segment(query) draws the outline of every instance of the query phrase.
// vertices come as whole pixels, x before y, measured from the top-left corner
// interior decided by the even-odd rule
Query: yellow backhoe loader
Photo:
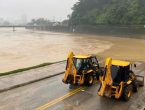
[[[132,94],[132,92],[137,92],[139,86],[144,86],[144,77],[142,76],[135,75],[132,69],[133,64],[129,63],[131,62],[116,60],[112,60],[112,58],[107,58],[105,63],[105,67],[104,72],[100,78],[100,87],[98,91],[98,95],[100,96],[104,96],[112,98],[118,99],[122,98],[123,100],[128,101],[130,98]],[[136,65],[133,66],[136,67]]]
[[[97,59],[96,56],[92,55],[74,55],[73,52],[70,52],[67,59],[66,69],[65,74],[63,80],[64,83],[74,85],[87,85],[91,86],[94,82],[94,80],[99,79],[99,77],[100,67]]]

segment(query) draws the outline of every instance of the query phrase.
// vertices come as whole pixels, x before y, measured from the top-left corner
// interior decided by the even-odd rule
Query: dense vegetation
[[[73,25],[96,25],[98,24],[117,25],[115,24],[120,25],[137,24],[145,24],[145,0],[80,0],[74,5],[72,14],[70,18],[70,24]]]
[[[31,22],[28,23],[28,25],[32,25],[41,26],[47,26],[52,25],[52,22],[49,20],[43,18],[40,18],[36,19],[32,19]]]

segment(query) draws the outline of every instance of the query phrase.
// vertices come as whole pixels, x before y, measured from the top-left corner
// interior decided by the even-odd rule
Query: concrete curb
[[[43,80],[53,77],[60,75],[64,73],[64,71],[53,75],[51,75],[41,78],[37,79],[27,82],[19,84],[9,87],[8,88],[0,89],[0,93],[8,91],[13,89],[27,85],[37,82]]]

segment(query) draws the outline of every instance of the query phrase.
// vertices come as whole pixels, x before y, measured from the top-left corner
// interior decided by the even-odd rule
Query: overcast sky
[[[71,13],[72,11],[71,9],[74,3],[75,3],[79,0],[0,0],[0,18],[4,18],[4,19],[13,21],[16,20],[21,19],[21,17],[26,15],[28,20],[32,19],[33,18],[37,18],[42,17],[47,18],[53,20],[55,17],[55,20],[62,20],[67,18],[67,15]]]

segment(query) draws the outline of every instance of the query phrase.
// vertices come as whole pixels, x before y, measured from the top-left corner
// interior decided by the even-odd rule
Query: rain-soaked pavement
[[[62,83],[62,79],[63,75],[61,75],[41,81],[25,86],[2,93],[0,93],[0,110],[35,110],[33,109],[40,110],[45,110],[43,109],[50,110],[143,110],[145,103],[145,87],[140,87],[138,93],[133,93],[132,97],[131,98],[128,102],[123,102],[125,101],[111,99],[103,97],[99,97],[97,94],[97,89],[98,91],[99,84],[97,83],[90,87],[80,87],[75,87],[71,90],[69,89],[69,85],[64,84]],[[137,67],[135,71],[139,74],[145,76],[145,64],[141,62],[137,62]]]

